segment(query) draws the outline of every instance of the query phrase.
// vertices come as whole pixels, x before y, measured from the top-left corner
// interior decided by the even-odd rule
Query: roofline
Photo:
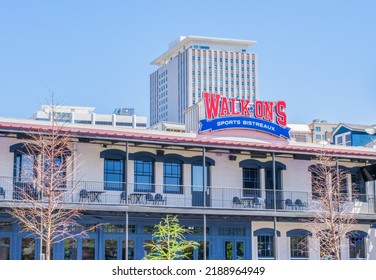
[[[166,133],[166,130],[161,133],[157,133],[146,130],[141,131],[133,130],[122,131],[105,129],[66,126],[61,128],[61,132],[67,133],[72,137],[99,140],[122,142],[148,143],[150,144],[165,145],[219,149],[230,150],[259,151],[271,153],[297,154],[304,155],[316,155],[324,152],[329,154],[334,157],[353,159],[376,160],[376,150],[362,151],[358,149],[345,149],[342,147],[333,147],[313,145],[309,146],[304,144],[282,145],[279,143],[266,143],[244,142],[230,140],[194,137],[194,134],[185,133],[181,133],[182,137],[176,133]],[[25,124],[0,122],[0,132],[13,133],[28,133],[32,134],[41,133],[47,133],[50,127],[46,125]]]
[[[364,125],[367,127],[362,129],[360,128],[356,128],[350,127],[355,124],[341,123],[339,123],[336,128],[332,133],[333,135],[338,132],[340,128],[344,127],[350,130],[350,131],[365,132],[366,132],[365,128],[374,128],[374,126],[368,125],[370,126]]]
[[[186,36],[185,38],[171,47],[165,52],[157,58],[152,61],[151,64],[154,65],[160,66],[164,64],[163,62],[180,49],[183,48],[183,49],[192,42],[194,41],[203,42],[212,42],[226,44],[231,45],[229,44],[234,44],[242,46],[244,46],[244,48],[248,48],[256,44],[257,43],[256,41],[246,40],[235,39],[219,38],[210,37],[194,36]]]

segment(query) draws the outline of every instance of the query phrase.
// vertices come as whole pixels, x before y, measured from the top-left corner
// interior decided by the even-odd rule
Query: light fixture
[[[234,155],[229,155],[229,159],[230,161],[234,161],[238,158]]]
[[[165,150],[158,150],[156,151],[158,156],[163,156],[165,152],[163,151]]]

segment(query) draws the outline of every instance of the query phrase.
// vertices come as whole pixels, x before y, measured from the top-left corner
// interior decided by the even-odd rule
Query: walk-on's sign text
[[[200,121],[200,127],[199,132],[223,130],[226,129],[248,129],[261,131],[279,137],[290,138],[289,133],[290,128],[286,127],[287,123],[287,117],[285,111],[286,107],[286,103],[282,101],[273,102],[269,101],[263,101],[257,100],[252,104],[250,100],[230,98],[225,97],[218,94],[204,92],[203,95],[205,107],[206,118]]]

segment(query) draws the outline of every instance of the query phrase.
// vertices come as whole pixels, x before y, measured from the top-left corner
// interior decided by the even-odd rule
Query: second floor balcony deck
[[[76,204],[82,204],[84,209],[106,210],[109,206],[112,211],[124,211],[124,205],[131,210],[138,211],[146,207],[158,211],[162,208],[175,209],[184,212],[190,209],[207,210],[217,210],[219,215],[221,210],[255,213],[262,213],[273,216],[273,212],[284,213],[288,216],[294,216],[301,212],[310,217],[314,211],[320,211],[320,200],[312,198],[312,192],[263,189],[246,189],[241,187],[193,186],[158,185],[150,184],[89,181],[68,181],[54,189],[54,199],[63,205]],[[42,203],[46,201],[45,193],[39,190],[34,182],[21,182],[11,177],[0,177],[0,206],[11,207],[31,199]],[[376,214],[376,196],[362,195],[340,203],[337,211],[358,214]]]

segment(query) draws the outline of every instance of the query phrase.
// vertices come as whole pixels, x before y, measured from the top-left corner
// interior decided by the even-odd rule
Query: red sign
[[[286,107],[286,103],[283,101],[276,101],[278,102],[256,100],[254,104],[249,100],[229,98],[216,94],[205,92],[203,94],[206,116],[206,120],[201,120],[201,127],[200,132],[208,130],[216,130],[228,128],[254,129],[259,130],[278,136],[289,138],[289,128],[286,128],[287,118],[285,111]]]

